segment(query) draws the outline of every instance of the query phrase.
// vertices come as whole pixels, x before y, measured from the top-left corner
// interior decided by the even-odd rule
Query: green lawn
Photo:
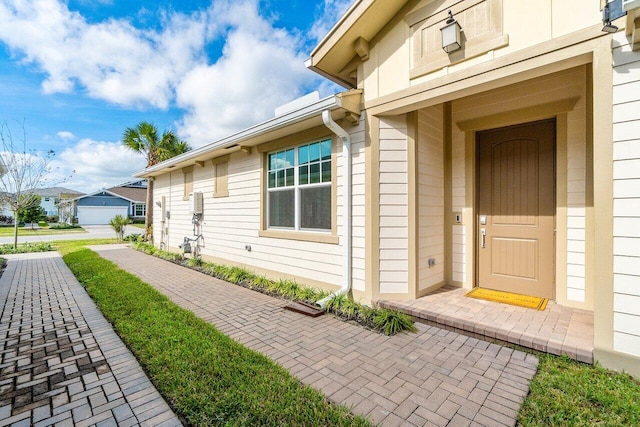
[[[177,306],[149,285],[75,242],[70,242],[57,245],[65,261],[145,369],[158,389],[176,413],[191,425],[248,425],[365,426],[370,425],[365,419],[354,416],[344,407],[328,403],[321,393],[300,383],[284,369],[266,357],[246,348],[219,332],[210,324],[200,319],[192,313]]]
[[[301,385],[283,369],[268,359],[242,346],[218,332],[214,327],[175,305],[148,285],[83,247],[87,244],[98,244],[115,241],[107,239],[99,241],[80,241],[55,243],[69,266],[145,368],[160,391],[177,413],[194,425],[367,425],[366,421],[349,415],[345,408],[328,404],[319,393]],[[596,366],[586,365],[567,358],[532,351],[540,360],[539,369],[531,384],[531,390],[519,413],[518,426],[631,426],[640,425],[640,382],[626,374],[615,373]]]
[[[540,353],[535,353],[540,361],[538,372],[531,383],[531,390],[519,413],[518,426],[640,426],[640,382],[626,374],[614,373],[599,366],[587,365],[565,357],[561,357]]]
[[[130,224],[128,225],[136,228],[139,228],[144,230],[145,228],[145,224],[143,223],[141,224],[136,223]]]
[[[18,235],[21,236],[49,235],[57,234],[80,233],[87,233],[83,228],[65,229],[55,229],[45,228],[33,229],[33,230],[29,227],[18,227]],[[0,237],[13,236],[14,231],[14,227],[0,227]]]

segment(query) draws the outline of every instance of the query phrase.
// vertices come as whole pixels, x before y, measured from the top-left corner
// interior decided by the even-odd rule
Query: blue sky
[[[15,136],[25,129],[29,148],[42,151],[55,150],[56,176],[73,176],[61,185],[85,192],[90,192],[126,181],[146,164],[144,159],[123,148],[119,140],[125,128],[146,120],[155,123],[160,130],[172,129],[195,148],[273,116],[274,108],[316,89],[324,97],[341,89],[303,67],[313,47],[354,0],[148,0],[0,0],[0,122],[6,122]]]

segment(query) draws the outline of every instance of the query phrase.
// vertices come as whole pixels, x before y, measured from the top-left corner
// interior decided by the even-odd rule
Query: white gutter
[[[226,148],[233,145],[238,144],[269,132],[283,128],[310,118],[316,117],[321,111],[330,110],[335,110],[341,108],[341,100],[337,95],[333,95],[273,118],[216,141],[194,149],[145,169],[134,174],[133,177],[140,178],[146,177],[169,166],[175,165],[195,158],[199,156],[218,149]]]
[[[351,164],[351,141],[349,133],[341,127],[332,119],[329,109],[322,111],[322,118],[325,126],[342,139],[343,169],[343,216],[343,234],[342,238],[343,244],[343,282],[342,286],[339,290],[316,302],[323,309],[331,299],[337,296],[348,293],[351,289],[352,284],[351,275],[351,192],[352,181]]]

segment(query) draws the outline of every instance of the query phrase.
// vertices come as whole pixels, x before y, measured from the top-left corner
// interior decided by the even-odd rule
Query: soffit
[[[361,37],[370,42],[400,10],[409,0],[360,0],[355,2],[312,52],[309,64],[309,68],[347,88],[355,87],[355,79],[349,76],[349,71],[344,69],[355,57],[354,43]]]

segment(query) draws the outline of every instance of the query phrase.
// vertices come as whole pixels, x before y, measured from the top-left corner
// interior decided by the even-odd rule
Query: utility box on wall
[[[189,210],[190,214],[200,215],[203,214],[203,192],[193,192],[189,194]]]

